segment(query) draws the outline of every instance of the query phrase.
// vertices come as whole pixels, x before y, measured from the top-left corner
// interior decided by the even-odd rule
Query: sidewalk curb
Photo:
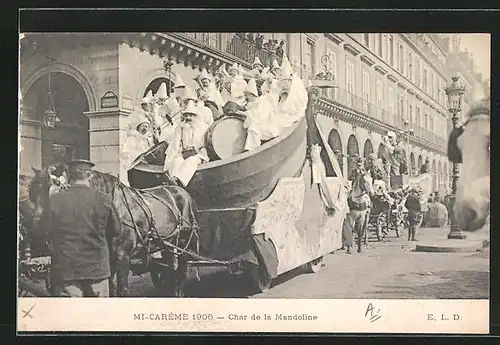
[[[467,245],[463,246],[459,246],[439,245],[438,244],[432,245],[424,245],[418,244],[415,248],[415,252],[440,252],[461,253],[474,252],[479,250],[483,248],[489,244],[489,239],[482,240],[478,240],[472,241]]]

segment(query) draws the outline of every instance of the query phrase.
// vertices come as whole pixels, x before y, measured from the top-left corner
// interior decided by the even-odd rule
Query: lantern
[[[464,95],[466,91],[466,87],[464,83],[460,79],[457,75],[456,77],[452,77],[452,82],[446,87],[445,91],[448,98],[449,111],[453,114],[459,113],[462,109],[462,104]]]

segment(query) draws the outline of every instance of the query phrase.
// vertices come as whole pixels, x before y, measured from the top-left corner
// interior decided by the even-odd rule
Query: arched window
[[[349,177],[351,173],[351,171],[355,168],[356,164],[356,160],[359,155],[359,148],[358,143],[356,138],[353,134],[348,138],[347,149],[348,160],[347,163],[348,167],[347,176]]]
[[[152,91],[153,95],[155,95],[160,87],[161,83],[165,83],[167,87],[167,95],[170,96],[170,95],[173,91],[174,81],[172,81],[166,77],[159,77],[161,78],[157,78],[150,82],[150,83],[144,92],[143,98],[145,96],[146,96],[149,91]]]

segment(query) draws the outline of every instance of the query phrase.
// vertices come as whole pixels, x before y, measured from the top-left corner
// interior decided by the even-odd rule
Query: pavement
[[[446,226],[442,228],[422,228],[417,230],[417,242],[415,242],[415,251],[422,252],[474,252],[482,248],[489,243],[490,237],[490,229],[489,224],[476,232],[462,232],[467,237],[464,239],[448,239],[448,235],[450,232],[450,226]]]
[[[450,228],[421,228],[417,230],[417,242],[407,241],[407,229],[399,238],[391,231],[384,242],[377,242],[376,237],[370,234],[368,245],[364,246],[361,254],[355,251],[350,255],[343,250],[338,250],[324,257],[324,265],[319,272],[310,274],[302,267],[286,273],[274,279],[271,289],[263,293],[252,295],[246,292],[244,280],[239,276],[233,276],[224,271],[207,268],[200,269],[201,281],[192,280],[186,287],[187,297],[207,298],[336,298],[447,299],[468,298],[466,299],[489,298],[489,245],[472,252],[416,252],[417,245],[431,245],[441,241],[458,241],[446,239]],[[132,296],[161,297],[163,294],[152,286],[148,273],[140,277],[132,277],[130,289]],[[466,241],[470,241],[477,235],[472,235]]]

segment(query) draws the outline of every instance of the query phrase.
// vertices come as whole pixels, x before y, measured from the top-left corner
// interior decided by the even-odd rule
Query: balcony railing
[[[264,47],[258,48],[256,44],[241,36],[234,33],[205,33],[187,32],[177,33],[198,42],[208,47],[215,49],[243,60],[249,64],[252,64],[257,55],[265,66],[271,66],[273,59],[276,59],[281,65],[281,58],[273,51],[268,50]]]
[[[381,108],[381,107],[353,94],[342,88],[338,87],[336,89],[328,91],[323,91],[323,97],[364,114],[364,115],[404,131],[405,127],[405,119],[400,115]],[[408,126],[414,130],[414,135],[426,141],[437,145],[442,148],[446,147],[447,139],[442,138],[426,129],[415,124],[411,124]]]

